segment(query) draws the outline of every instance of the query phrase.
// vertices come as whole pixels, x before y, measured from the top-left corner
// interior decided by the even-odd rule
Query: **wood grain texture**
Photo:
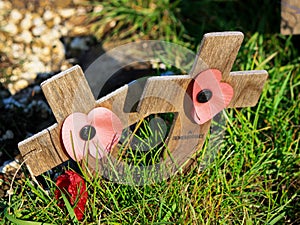
[[[222,72],[222,81],[229,83],[234,88],[234,96],[228,107],[244,107],[256,105],[267,76],[267,71],[248,71],[230,72],[236,56],[243,39],[243,34],[239,32],[223,32],[221,33],[210,33],[205,35],[202,42],[192,70],[189,75],[183,75],[148,78],[145,82],[135,82],[130,85],[126,85],[96,101],[80,67],[75,66],[42,83],[42,89],[58,123],[24,141],[19,143],[19,148],[33,174],[38,175],[60,164],[69,158],[64,149],[61,139],[61,126],[66,117],[75,112],[87,113],[95,107],[106,107],[117,115],[125,128],[152,114],[172,112],[176,114],[172,127],[166,141],[165,163],[172,166],[175,171],[183,165],[190,165],[193,161],[193,157],[197,151],[201,150],[210,126],[211,120],[201,126],[195,123],[191,115],[193,104],[191,96],[193,84],[193,78],[203,71],[209,68],[217,69]],[[91,161],[91,166],[96,167],[98,163]]]
[[[243,71],[231,72],[229,77],[227,78],[226,82],[227,82],[232,86],[234,90],[234,94],[233,98],[227,108],[251,107],[256,105],[258,101],[262,91],[264,84],[268,77],[268,75],[267,71],[263,70],[258,70],[256,71]]]
[[[74,112],[78,112],[87,113],[94,108],[95,104],[95,100],[90,88],[80,67],[76,66],[62,72],[55,76],[47,80],[41,84],[42,89],[47,100],[58,123],[60,123],[69,115]]]
[[[79,112],[88,113],[95,105],[95,101],[93,96],[82,71],[79,66],[75,66],[67,70],[54,76],[41,84],[42,89],[58,123],[22,142],[18,144],[19,149],[26,161],[26,163],[34,175],[38,175],[64,162],[70,158],[66,153],[62,144],[60,134],[62,123],[67,116],[74,112]]]
[[[37,176],[44,172],[45,172],[52,168],[61,164],[70,158],[67,154],[66,154],[60,141],[60,129],[57,124],[50,127],[19,143],[18,147],[27,165],[32,173]]]
[[[191,77],[194,78],[201,72],[208,69],[219,69],[222,73],[223,79],[226,79],[230,72],[244,37],[243,33],[239,32],[217,32],[205,34],[203,38],[192,69],[190,73]]]
[[[184,103],[184,99],[188,86],[192,80],[189,75],[179,75],[177,76],[153,77],[148,79],[138,107],[137,110],[143,114],[148,114],[170,112],[177,112],[182,110]]]
[[[300,1],[298,0],[281,0],[281,23],[280,28],[281,34],[287,35],[294,34],[300,34]]]

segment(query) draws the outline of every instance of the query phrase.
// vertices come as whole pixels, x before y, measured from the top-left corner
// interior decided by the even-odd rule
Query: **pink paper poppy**
[[[119,118],[111,111],[103,107],[99,107],[90,111],[88,115],[81,113],[76,112],[68,116],[65,120],[62,127],[62,138],[64,146],[70,157],[76,161],[82,160],[88,153],[95,158],[99,159],[101,158],[112,149],[113,146],[118,143],[120,137],[123,129],[122,124]]]
[[[193,99],[194,109],[192,115],[196,123],[203,124],[212,118],[221,111],[228,106],[233,96],[233,89],[228,83],[221,82],[222,76],[221,72],[216,69],[210,69],[200,73],[195,79],[193,90]]]
[[[72,206],[76,205],[74,209],[74,212],[78,220],[82,220],[84,215],[85,207],[87,200],[88,196],[88,192],[86,190],[86,185],[84,181],[81,176],[76,173],[72,171],[68,170],[57,178],[56,184],[59,189],[55,190],[55,198],[59,201],[57,205],[61,208],[64,208],[64,202],[61,198],[61,190],[65,195],[69,201]]]

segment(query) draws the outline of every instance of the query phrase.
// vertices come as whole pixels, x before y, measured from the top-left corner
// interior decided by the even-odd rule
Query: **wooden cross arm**
[[[268,77],[268,75],[267,71],[263,70],[256,70],[258,71],[252,70],[254,71],[243,71],[231,72],[229,77],[223,81],[227,82],[233,87],[234,91],[234,95],[229,105],[228,104],[228,108],[232,108],[237,107],[235,108],[244,107],[251,107],[256,105],[258,101],[264,86],[264,84]]]
[[[31,173],[36,176],[47,171],[52,168],[56,167],[69,159],[69,157],[65,151],[60,143],[60,128],[57,123],[50,127],[19,143],[18,146],[19,149],[22,154],[23,158],[26,162],[28,168]]]
[[[137,110],[143,114],[148,114],[170,112],[177,112],[181,110],[187,97],[187,93],[191,87],[192,78],[188,75],[179,75],[181,76],[157,77],[153,77],[148,79]],[[245,71],[231,72],[225,81],[232,86],[234,90],[234,95],[228,107],[228,108],[239,107],[252,107],[257,103],[268,75],[268,73],[264,70]]]
[[[197,56],[192,69],[189,75],[193,78],[203,71],[209,69],[217,69],[221,71],[223,79],[226,80],[227,76],[229,76],[234,62],[238,53],[240,47],[243,41],[244,35],[240,32],[214,32],[212,33],[208,33],[203,36]]]
[[[64,121],[66,117],[74,112],[78,112],[87,113],[95,107],[95,99],[90,88],[88,83],[85,78],[84,74],[80,66],[76,65],[67,70],[60,73],[45,81],[40,85],[46,98],[52,110],[57,122],[60,124]]]

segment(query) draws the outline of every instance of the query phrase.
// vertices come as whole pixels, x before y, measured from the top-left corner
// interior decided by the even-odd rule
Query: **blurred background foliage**
[[[267,0],[263,1],[253,0],[203,0],[199,1],[187,0],[135,0],[131,1],[125,0],[113,0],[109,1],[91,1],[90,3],[98,9],[90,14],[91,29],[98,39],[106,40],[122,40],[126,39],[130,41],[141,39],[157,39],[169,41],[180,44],[183,44],[188,47],[195,48],[200,41],[205,32],[233,30],[238,30],[244,32],[274,33],[279,32],[280,22],[280,0]]]

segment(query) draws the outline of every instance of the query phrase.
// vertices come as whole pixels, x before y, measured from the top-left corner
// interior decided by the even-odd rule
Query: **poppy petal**
[[[102,148],[102,151],[106,151],[109,152],[114,145],[118,142],[122,132],[123,128],[122,124],[120,120],[113,112],[106,108],[102,107],[100,107],[93,109],[88,115],[88,119],[89,121],[93,121],[92,123],[94,127],[96,130],[97,136],[97,140],[99,140],[99,146],[103,147]],[[98,158],[97,154],[101,154],[99,155],[102,156],[103,152],[99,151],[99,149],[95,148],[91,148],[90,153],[93,157]]]
[[[85,155],[86,151],[86,141],[82,140],[80,136],[80,131],[84,126],[89,125],[89,123],[85,114],[81,113],[74,113],[70,115],[65,119],[65,120],[62,127],[62,140],[65,148],[67,152],[72,159],[76,161],[79,161],[83,159]]]
[[[99,159],[104,156],[105,152],[109,152],[112,148],[118,142],[122,132],[123,128],[122,124],[120,120],[113,112],[106,108],[102,107],[98,107],[90,111],[88,115],[81,113],[74,113],[68,116],[65,120],[62,127],[62,137],[63,143],[67,152],[72,159],[76,161],[79,161],[83,159],[85,155],[89,152],[92,157]],[[93,132],[89,130],[93,128]]]
[[[193,90],[193,100],[194,108],[192,112],[192,115],[196,123],[203,124],[212,118],[226,107],[230,102],[233,96],[233,89],[228,83],[221,82],[222,76],[221,72],[216,69],[210,69],[200,73],[195,79]],[[206,94],[207,96],[202,97],[202,101],[199,101],[199,93],[205,92],[210,94]],[[207,97],[207,99],[204,98]]]
[[[55,190],[55,198],[60,201],[58,203],[59,207],[63,208],[64,207],[64,203],[60,200],[61,192],[62,190],[66,195],[66,196],[70,202],[70,204],[74,206],[75,204],[74,212],[78,220],[82,220],[84,213],[86,202],[87,202],[88,194],[86,190],[86,185],[82,177],[76,173],[72,171],[66,171],[64,174],[60,175],[57,179],[56,184],[59,189]]]

